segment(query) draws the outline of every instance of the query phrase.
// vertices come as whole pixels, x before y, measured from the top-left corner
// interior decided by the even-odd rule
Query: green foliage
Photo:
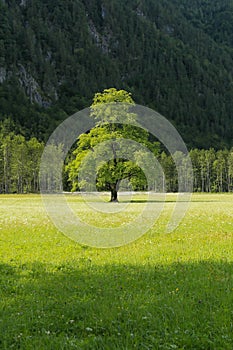
[[[223,150],[215,151],[212,147],[211,149],[205,150],[192,149],[189,153],[192,162],[193,170],[193,192],[232,192],[233,188],[233,164],[232,160],[233,154],[233,150]],[[186,166],[186,157],[178,152],[173,155],[167,155],[163,152],[159,158],[164,171],[164,186],[166,185],[167,192],[178,192],[178,176],[173,159],[180,159],[180,165],[184,170]],[[190,174],[186,174],[187,179],[182,179],[185,184],[190,178]]]
[[[113,0],[109,1],[59,0],[54,4],[49,1],[5,1],[0,3],[0,82],[0,119],[11,118],[27,139],[35,135],[39,140],[46,139],[59,122],[69,115],[90,105],[93,94],[110,86],[132,92],[136,103],[143,104],[155,109],[174,123],[190,148],[223,148],[232,146],[233,72],[232,0],[228,1],[209,0],[201,1],[171,0],[119,1]]]
[[[0,133],[0,193],[18,193],[39,192],[39,168],[41,155],[44,147],[43,143],[39,142],[36,138],[32,138],[28,141],[25,140],[24,136],[16,135],[11,132],[6,135]]]
[[[87,134],[81,135],[73,154],[68,157],[63,175],[63,189],[69,191],[72,186],[73,191],[82,189],[91,190],[111,190],[111,183],[117,183],[121,190],[149,190],[173,192],[178,192],[178,174],[175,166],[174,159],[178,159],[182,170],[186,168],[186,157],[178,152],[173,155],[168,155],[164,152],[159,152],[158,143],[153,144],[149,142],[145,131],[135,127],[111,131],[108,125],[95,127]],[[10,120],[5,120],[4,124],[0,124],[1,128],[0,137],[0,193],[22,193],[39,191],[39,168],[44,145],[35,138],[27,140],[22,135],[15,135],[10,129],[15,127]],[[204,150],[192,149],[190,153],[193,169],[194,192],[233,192],[233,149],[215,151],[214,149]],[[139,141],[146,149],[139,150],[134,144],[130,144],[132,156],[131,160],[119,158],[116,165],[112,159],[107,162],[103,161],[105,153],[112,155],[112,145],[118,146],[117,152],[124,152],[125,145],[120,141],[129,138],[134,141]],[[51,176],[45,181],[49,190],[51,180],[57,182],[60,191],[60,175],[54,167],[54,152],[59,151],[52,146],[47,150],[51,156],[51,161],[47,164]],[[97,179],[92,184],[96,184],[96,188],[92,186],[88,188],[90,181],[90,174],[97,174]],[[184,171],[187,177],[181,181],[186,185],[190,180],[190,175]],[[80,169],[82,170],[82,183],[77,182]],[[162,168],[163,174],[159,172],[157,160]],[[143,170],[146,169],[147,179]],[[99,151],[93,152],[94,147]],[[63,165],[58,165],[58,170]],[[153,154],[157,157],[151,158]]]
[[[74,159],[68,164],[66,168],[69,174],[69,180],[72,184],[72,191],[80,189],[90,190],[104,190],[111,191],[111,201],[117,201],[117,194],[119,187],[121,181],[127,179],[131,184],[134,189],[144,189],[151,186],[147,182],[142,170],[139,165],[138,158],[146,158],[146,152],[140,155],[137,149],[136,141],[142,144],[149,144],[148,137],[148,133],[136,126],[128,125],[129,121],[136,120],[136,116],[130,112],[130,107],[134,103],[129,93],[123,90],[118,90],[111,88],[95,94],[91,108],[91,116],[97,120],[97,126],[93,128],[90,132],[81,135],[77,143],[77,148],[73,151]],[[126,139],[134,140],[135,144],[130,143],[131,149],[131,159],[123,158],[122,154],[126,154],[127,149],[130,145],[123,142]],[[151,148],[158,152],[158,147],[151,145]],[[96,174],[96,178],[91,180],[91,174]],[[122,123],[118,123],[121,117],[123,117]],[[80,180],[80,173],[82,174]]]
[[[134,102],[131,96],[131,94],[126,91],[122,90],[118,90],[114,88],[109,88],[111,89],[106,89],[101,93],[96,93],[93,99],[92,108],[93,109],[94,109],[95,106],[101,105],[104,103],[126,103],[133,104]],[[95,110],[92,112],[95,113]]]

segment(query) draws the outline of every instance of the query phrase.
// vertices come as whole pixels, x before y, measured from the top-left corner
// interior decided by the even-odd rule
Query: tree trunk
[[[111,197],[110,202],[118,202],[118,195],[117,188],[117,184],[113,184],[111,187]]]

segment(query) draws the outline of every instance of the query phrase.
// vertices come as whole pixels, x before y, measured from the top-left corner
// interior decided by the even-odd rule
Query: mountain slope
[[[172,121],[184,138],[189,147],[232,147],[233,111],[233,1],[167,0],[130,0],[126,2],[122,0],[58,0],[54,3],[48,0],[31,0],[7,1],[0,0],[0,117],[3,121],[8,115],[14,120],[16,129],[28,136],[34,135],[41,139],[46,138],[58,122],[74,112],[90,105],[94,93],[109,87],[123,88],[131,92],[136,102],[153,108]]]

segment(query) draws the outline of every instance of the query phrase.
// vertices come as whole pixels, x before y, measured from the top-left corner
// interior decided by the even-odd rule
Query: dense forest
[[[3,129],[7,119],[8,130],[24,137],[27,143],[33,137],[37,137],[38,142],[45,141],[58,123],[73,113],[90,105],[94,93],[112,86],[125,89],[131,92],[136,102],[153,108],[169,119],[178,129],[189,148],[220,149],[232,148],[233,113],[233,0],[136,0],[59,0],[55,2],[48,0],[0,0],[0,122]]]

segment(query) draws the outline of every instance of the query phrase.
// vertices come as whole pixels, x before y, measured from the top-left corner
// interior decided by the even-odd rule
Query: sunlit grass
[[[24,196],[4,195],[0,196],[1,287],[0,292],[0,349],[7,349],[130,349],[232,349],[233,335],[233,194],[194,194],[187,215],[176,230],[169,234],[164,233],[174,206],[175,195],[169,195],[163,211],[153,227],[142,237],[133,243],[119,248],[105,249],[97,249],[81,246],[69,239],[57,230],[44,211],[40,196],[32,195]],[[78,196],[69,196],[68,201],[74,210],[82,212],[83,220],[87,220],[96,225],[112,225],[112,215],[106,214],[93,215]],[[119,212],[119,216],[113,225],[120,225],[122,219],[127,220],[127,215],[135,215],[142,208],[145,197],[137,195],[131,199],[130,207],[122,198],[121,206],[126,204],[127,210]]]

